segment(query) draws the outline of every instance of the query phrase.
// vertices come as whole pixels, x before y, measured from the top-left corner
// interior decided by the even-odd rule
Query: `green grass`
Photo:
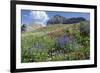
[[[65,25],[67,24],[61,25],[63,24],[57,25],[59,24],[51,25],[50,25],[46,27],[41,28],[31,32],[22,32],[21,37],[21,62],[25,63],[32,62],[38,62],[55,61],[63,61],[67,60],[65,61],[74,60],[82,60],[89,59],[90,55],[90,46],[89,42],[90,44],[89,36],[85,35],[80,35],[80,25],[82,24],[78,23],[77,24],[73,24]],[[74,42],[73,44],[73,40],[70,40],[70,41],[69,45],[67,42],[64,48],[59,48],[59,45],[56,44],[56,39],[65,34],[67,33],[70,39],[71,38],[75,38],[76,40],[75,44]],[[31,54],[29,48],[31,48]],[[53,34],[48,34],[51,33]],[[57,53],[58,52],[60,53]],[[57,54],[54,54],[55,53]],[[52,55],[53,54],[55,55]]]

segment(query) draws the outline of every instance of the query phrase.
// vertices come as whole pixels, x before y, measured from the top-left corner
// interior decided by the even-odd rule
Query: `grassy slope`
[[[64,34],[65,33],[67,33],[71,35],[75,34],[79,36],[78,34],[80,33],[79,29],[80,25],[79,23],[75,24],[59,25],[57,24],[53,25],[49,25],[49,26],[38,29],[32,32],[23,32],[21,36],[22,37],[21,42],[22,40],[22,46],[21,44],[22,50],[22,62],[34,62],[49,61],[53,61],[68,60],[83,59],[85,59],[85,55],[84,51],[85,53],[84,49],[79,50],[78,51],[72,50],[71,51],[66,53],[66,54],[59,53],[59,55],[56,55],[50,58],[50,56],[48,56],[48,52],[53,50],[56,49],[57,46],[55,46],[55,42],[56,38],[57,38]],[[37,45],[39,46],[40,44],[41,49],[37,48],[39,47],[36,48],[32,47],[33,45]],[[30,55],[29,49],[30,47],[34,48],[32,50],[32,54]],[[44,44],[45,45],[45,49],[43,46],[41,48],[41,44]],[[51,38],[52,34],[51,33],[53,33],[53,38]],[[89,49],[86,49],[86,53],[87,52]],[[86,48],[88,47],[89,48],[89,46],[85,47]],[[67,48],[69,46],[68,44]],[[82,47],[84,48],[84,46]],[[49,34],[50,33],[50,36]]]

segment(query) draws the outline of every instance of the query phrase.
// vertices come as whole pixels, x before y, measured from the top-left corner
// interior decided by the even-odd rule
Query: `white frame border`
[[[17,3],[16,8],[16,69],[31,68],[35,68],[46,67],[65,66],[81,65],[94,64],[94,9],[77,8],[72,8],[74,7],[70,8],[72,7],[60,7],[46,6],[29,5],[18,5]],[[21,44],[21,27],[20,29],[21,23],[21,9],[32,10],[36,10],[51,11],[61,11],[68,12],[66,11],[75,12],[89,12],[90,14],[90,60],[86,60],[72,61],[63,61],[57,62],[59,61],[55,62],[43,62],[29,63],[21,63],[21,46],[20,48]]]

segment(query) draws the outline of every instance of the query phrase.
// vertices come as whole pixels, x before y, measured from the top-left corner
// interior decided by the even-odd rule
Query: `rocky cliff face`
[[[53,16],[50,20],[48,20],[47,24],[63,24],[66,20],[66,18],[62,16],[58,15]]]
[[[86,19],[82,17],[72,18],[68,18],[68,19],[64,17],[59,15],[54,15],[56,16],[50,17],[52,18],[48,20],[47,25],[52,24],[70,24],[77,23],[83,21],[87,20]]]

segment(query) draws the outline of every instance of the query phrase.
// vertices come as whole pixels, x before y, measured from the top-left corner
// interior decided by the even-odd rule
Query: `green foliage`
[[[80,31],[82,35],[89,35],[90,33],[90,22],[88,21],[86,22],[81,22],[80,25]]]
[[[80,33],[83,32],[83,30],[82,30],[83,28],[85,32],[88,32],[88,33],[85,34],[89,34],[88,30],[87,29],[87,28],[85,30],[85,27],[88,27],[88,28],[90,27],[86,25],[88,24],[89,26],[89,24],[84,22],[84,26],[83,23],[82,21],[82,23],[65,25],[59,25],[57,24],[53,25],[49,25],[49,26],[38,29],[32,32],[22,32],[21,39],[21,62],[27,63],[28,62],[38,62],[55,61],[60,61],[67,60],[65,61],[74,60],[82,60],[89,59],[90,57],[90,39],[89,35],[84,35]],[[56,40],[63,35],[66,34],[68,35],[69,42],[68,40],[67,43],[66,42],[64,48],[61,48],[59,44],[58,45]],[[53,31],[53,35],[50,34],[50,36],[47,34]],[[55,30],[59,30],[59,32],[55,32]],[[31,48],[31,54],[29,49],[29,48]],[[60,36],[58,35],[59,33],[60,35]],[[50,37],[52,36],[53,38]]]

